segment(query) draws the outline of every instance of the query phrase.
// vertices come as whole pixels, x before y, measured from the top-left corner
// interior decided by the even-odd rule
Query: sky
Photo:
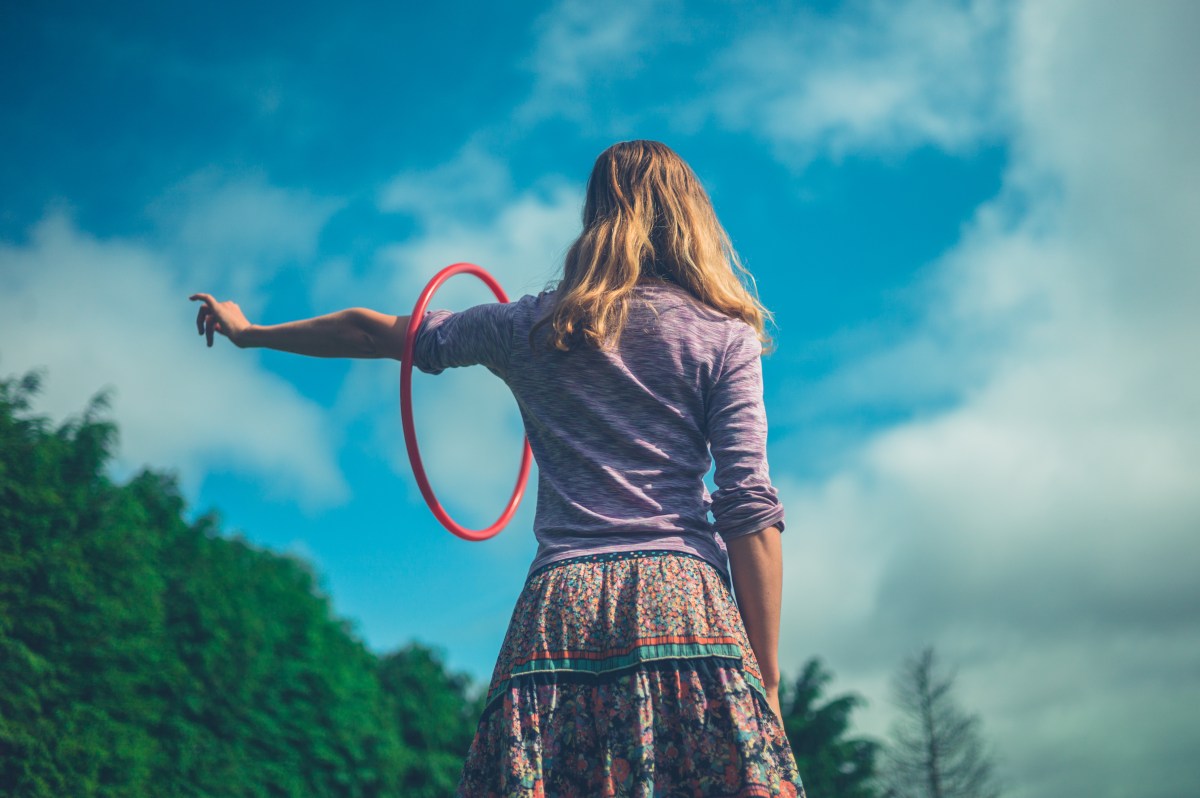
[[[404,315],[434,272],[456,260],[483,264],[513,296],[544,289],[578,230],[583,188],[594,157],[614,140],[663,139],[695,167],[776,321],[776,351],[764,360],[771,472],[787,511],[782,664],[792,676],[814,655],[836,675],[829,692],[862,694],[856,729],[883,737],[892,719],[888,683],[905,658],[932,644],[956,674],[959,703],[978,714],[1011,798],[1075,796],[1173,798],[1200,792],[1200,355],[1200,92],[1200,6],[1187,0],[989,2],[588,3],[116,3],[4,3],[0,23],[0,375],[44,369],[40,411],[62,420],[106,390],[122,436],[113,475],[120,480],[147,466],[176,473],[193,515],[216,509],[230,531],[312,563],[339,614],[379,653],[415,640],[440,648],[452,668],[486,680],[533,551],[531,499],[495,540],[467,544],[442,531],[419,497],[402,445],[396,362],[311,360],[273,352],[202,346],[187,295],[202,290],[239,302],[253,321],[273,323],[359,305]],[[416,418],[427,466],[442,501],[461,522],[482,527],[498,515],[518,470],[522,429],[505,385],[480,368],[416,377]],[[490,299],[482,285],[460,276],[439,291],[434,305],[457,310]]]

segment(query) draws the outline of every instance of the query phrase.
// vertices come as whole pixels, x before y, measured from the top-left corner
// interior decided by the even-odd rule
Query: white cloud
[[[332,273],[318,286],[320,304],[362,304],[364,295],[390,312],[406,316],[429,280],[443,267],[459,261],[475,262],[493,275],[511,299],[541,291],[559,273],[563,254],[581,227],[582,189],[557,178],[547,178],[514,194],[507,166],[476,148],[470,146],[451,161],[427,172],[398,174],[382,191],[380,201],[383,210],[407,213],[415,219],[419,230],[411,239],[382,249],[366,274]],[[521,424],[517,407],[505,384],[483,369],[456,369],[437,376],[415,374],[415,415],[427,472],[452,514],[461,513],[463,522],[479,526],[492,521],[512,490],[520,458]],[[344,417],[370,415],[376,446],[417,494],[403,445],[398,409],[398,370],[380,369],[372,364],[356,364],[340,394],[337,412]],[[471,276],[458,276],[443,284],[429,307],[458,310],[495,299],[482,283]]]
[[[661,45],[670,28],[659,21],[662,12],[675,5],[667,0],[645,0],[635,3],[605,5],[579,0],[562,0],[543,15],[537,24],[538,39],[528,67],[535,75],[529,98],[513,114],[518,121],[529,123],[552,117],[604,125],[611,129],[621,128],[622,113],[618,107],[606,105],[603,119],[592,118],[590,96],[599,86],[633,74],[642,68],[645,55],[653,48]]]
[[[210,293],[238,297],[239,304],[248,309],[259,310],[266,303],[261,288],[284,267],[308,261],[316,254],[321,229],[341,204],[338,200],[317,197],[301,190],[290,190],[271,185],[261,173],[227,175],[214,169],[197,173],[168,191],[149,207],[160,228],[157,243],[178,273]]]
[[[486,215],[510,196],[512,191],[512,180],[506,165],[476,144],[468,144],[456,157],[429,170],[405,172],[391,179],[381,192],[379,204],[384,211],[410,213],[429,223],[444,217],[460,218],[466,215],[475,216]]]
[[[380,191],[379,206],[385,212],[409,215],[417,229],[401,242],[379,248],[371,262],[357,269],[344,262],[327,263],[311,286],[315,305],[362,304],[364,295],[388,313],[407,314],[430,279],[442,268],[456,262],[474,262],[494,275],[510,298],[540,291],[557,276],[566,250],[581,228],[582,188],[557,177],[547,177],[530,186],[515,189],[506,164],[471,144],[448,162],[430,170],[398,174]],[[438,293],[434,306],[461,308],[494,299],[480,281],[464,276],[448,281]]]
[[[988,80],[1008,90],[1013,161],[1000,196],[981,209],[959,244],[938,263],[925,322],[910,336],[848,365],[825,385],[810,418],[839,403],[903,403],[913,390],[896,376],[956,397],[953,404],[870,435],[828,478],[812,483],[787,473],[789,443],[782,441],[771,459],[789,510],[788,583],[783,661],[794,662],[819,651],[843,680],[875,699],[863,722],[880,734],[887,728],[886,678],[903,657],[929,642],[959,666],[963,703],[981,711],[1000,752],[1013,796],[1106,795],[1175,796],[1196,784],[1195,756],[1180,742],[1200,735],[1192,708],[1200,694],[1200,630],[1195,623],[1200,569],[1200,371],[1200,232],[1199,106],[1185,101],[1200,63],[1190,32],[1200,29],[1200,9],[1188,3],[1133,6],[1035,2],[1017,14],[1004,77]],[[876,120],[882,141],[897,122]],[[870,151],[877,138],[867,134],[858,145]],[[784,155],[796,142],[778,137]]]
[[[434,211],[421,214],[424,230],[420,237],[388,248],[381,253],[381,261],[392,274],[391,293],[398,298],[415,298],[435,271],[445,265],[462,260],[477,262],[495,276],[509,295],[516,296],[540,290],[557,275],[567,248],[581,228],[582,191],[564,182],[550,180],[495,207],[491,216],[478,222],[464,221],[453,214]],[[446,283],[445,295],[439,292],[438,300],[451,303],[456,296],[466,298],[456,283]]]
[[[712,77],[717,89],[699,105],[727,126],[765,136],[784,160],[800,167],[822,153],[838,157],[856,153],[894,154],[927,144],[959,151],[995,134],[1001,109],[997,107],[999,63],[1006,34],[1003,6],[991,0],[952,3],[921,0],[890,2],[854,2],[830,17],[800,11],[782,24],[774,17],[771,26],[738,38],[717,60]]]
[[[112,415],[121,433],[118,463],[125,471],[146,465],[179,470],[186,484],[194,487],[209,470],[228,470],[264,475],[267,490],[317,504],[341,500],[347,490],[335,465],[330,437],[319,408],[282,380],[260,370],[252,356],[224,346],[208,351],[196,334],[187,297],[195,287],[185,285],[165,255],[141,243],[90,238],[62,214],[53,214],[37,225],[25,245],[0,245],[0,358],[5,374],[42,368],[48,371],[38,408],[58,418],[79,412],[90,397],[102,389],[114,390]]]

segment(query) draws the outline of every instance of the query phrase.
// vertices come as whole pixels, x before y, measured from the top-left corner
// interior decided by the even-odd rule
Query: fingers
[[[212,295],[205,293],[195,293],[188,298],[192,301],[199,301],[203,303],[198,310],[196,321],[198,334],[205,336],[208,348],[214,345],[214,333],[220,330],[217,311],[219,304]]]
[[[205,334],[206,321],[211,315],[217,304],[215,298],[206,293],[194,293],[189,298],[190,301],[199,301],[203,303],[198,310],[196,322],[198,334],[203,335]],[[211,346],[211,335],[209,345]]]

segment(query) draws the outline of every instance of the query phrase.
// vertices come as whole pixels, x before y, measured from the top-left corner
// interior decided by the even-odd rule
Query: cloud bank
[[[902,657],[931,642],[959,666],[964,702],[983,713],[1015,796],[1186,794],[1200,779],[1195,757],[1179,743],[1198,734],[1192,708],[1200,699],[1200,636],[1193,610],[1199,605],[1200,409],[1200,267],[1200,164],[1193,145],[1200,135],[1200,105],[1184,101],[1200,63],[1190,32],[1200,29],[1200,11],[1187,2],[1138,7],[1067,2],[1025,4],[1006,19],[989,3],[946,6],[917,3],[860,5],[826,22],[755,35],[730,47],[730,62],[746,67],[727,88],[752,109],[750,128],[792,166],[823,153],[895,156],[925,145],[956,152],[976,140],[1003,136],[1012,154],[1002,192],[979,210],[959,242],[936,263],[923,322],[911,334],[843,368],[818,390],[823,404],[889,402],[923,383],[945,387],[947,375],[961,374],[957,402],[878,431],[839,460],[845,464],[819,481],[789,474],[789,462],[819,453],[794,451],[782,440],[771,455],[789,511],[788,584],[783,660],[794,663],[817,651],[830,659],[839,675],[876,700],[864,721],[879,734],[887,728],[887,677]]]
[[[773,21],[770,27],[738,37],[716,60],[712,75],[718,90],[697,102],[718,118],[723,126],[764,136],[784,161],[801,167],[817,156],[900,155],[923,144],[958,153],[971,147],[982,138],[993,136],[1002,111],[997,82],[1007,36],[1005,6],[988,0],[954,3],[927,0],[854,2],[830,17],[803,10]]]
[[[113,390],[113,417],[121,431],[118,463],[125,472],[146,465],[173,464],[191,493],[206,473],[230,471],[260,476],[268,494],[296,499],[309,507],[343,501],[348,489],[333,462],[334,437],[319,407],[284,380],[263,370],[252,357],[222,345],[207,351],[196,334],[187,296],[200,288],[198,276],[207,276],[203,287],[218,291],[218,283],[243,286],[250,294],[262,284],[252,256],[287,257],[308,246],[292,229],[280,250],[271,247],[272,229],[217,225],[213,215],[226,216],[221,193],[198,205],[198,215],[180,217],[181,230],[194,232],[202,251],[189,268],[176,262],[171,252],[189,247],[190,235],[172,239],[171,247],[126,239],[97,239],[78,229],[67,214],[52,212],[33,229],[26,244],[0,244],[0,364],[9,375],[39,368],[48,371],[39,407],[58,418],[77,412],[100,390]],[[210,224],[239,239],[234,251],[247,257],[238,274],[217,273],[205,266],[217,263],[221,241],[202,233]],[[244,185],[229,188],[271,219],[272,208],[281,212],[294,203],[273,192],[257,205]],[[316,214],[309,219],[311,228],[323,221]]]

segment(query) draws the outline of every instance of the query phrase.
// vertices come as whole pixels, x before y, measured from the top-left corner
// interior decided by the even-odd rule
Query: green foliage
[[[147,471],[121,486],[104,476],[117,430],[99,418],[105,403],[98,399],[77,419],[56,428],[28,411],[39,380],[35,375],[0,382],[0,794],[14,798],[202,796],[441,796],[451,794],[477,711],[467,700],[465,678],[447,674],[433,654],[414,645],[379,662],[336,617],[307,565],[223,535],[211,515],[189,524],[183,517],[184,504],[171,477]]]
[[[411,645],[386,657],[379,663],[378,674],[384,689],[391,697],[392,727],[398,730],[406,750],[402,763],[402,794],[408,798],[432,798],[453,793],[483,707],[483,695],[469,698],[469,682],[465,676],[449,674],[438,657],[432,652],[420,646]]]
[[[879,795],[875,787],[877,743],[865,739],[847,738],[852,711],[864,702],[856,695],[843,695],[818,704],[832,676],[816,658],[808,661],[793,686],[784,685],[781,695],[784,724],[807,793],[814,796],[836,796],[840,798],[875,798]]]
[[[136,503],[101,476],[116,430],[95,418],[104,402],[95,400],[82,418],[51,431],[44,419],[18,417],[39,385],[35,375],[0,387],[0,633],[0,784],[33,787],[31,794],[120,795],[151,777],[155,754],[152,721],[161,713],[155,672],[162,633],[160,592],[154,561],[159,543],[148,533]],[[108,754],[100,758],[93,752],[102,747]]]

